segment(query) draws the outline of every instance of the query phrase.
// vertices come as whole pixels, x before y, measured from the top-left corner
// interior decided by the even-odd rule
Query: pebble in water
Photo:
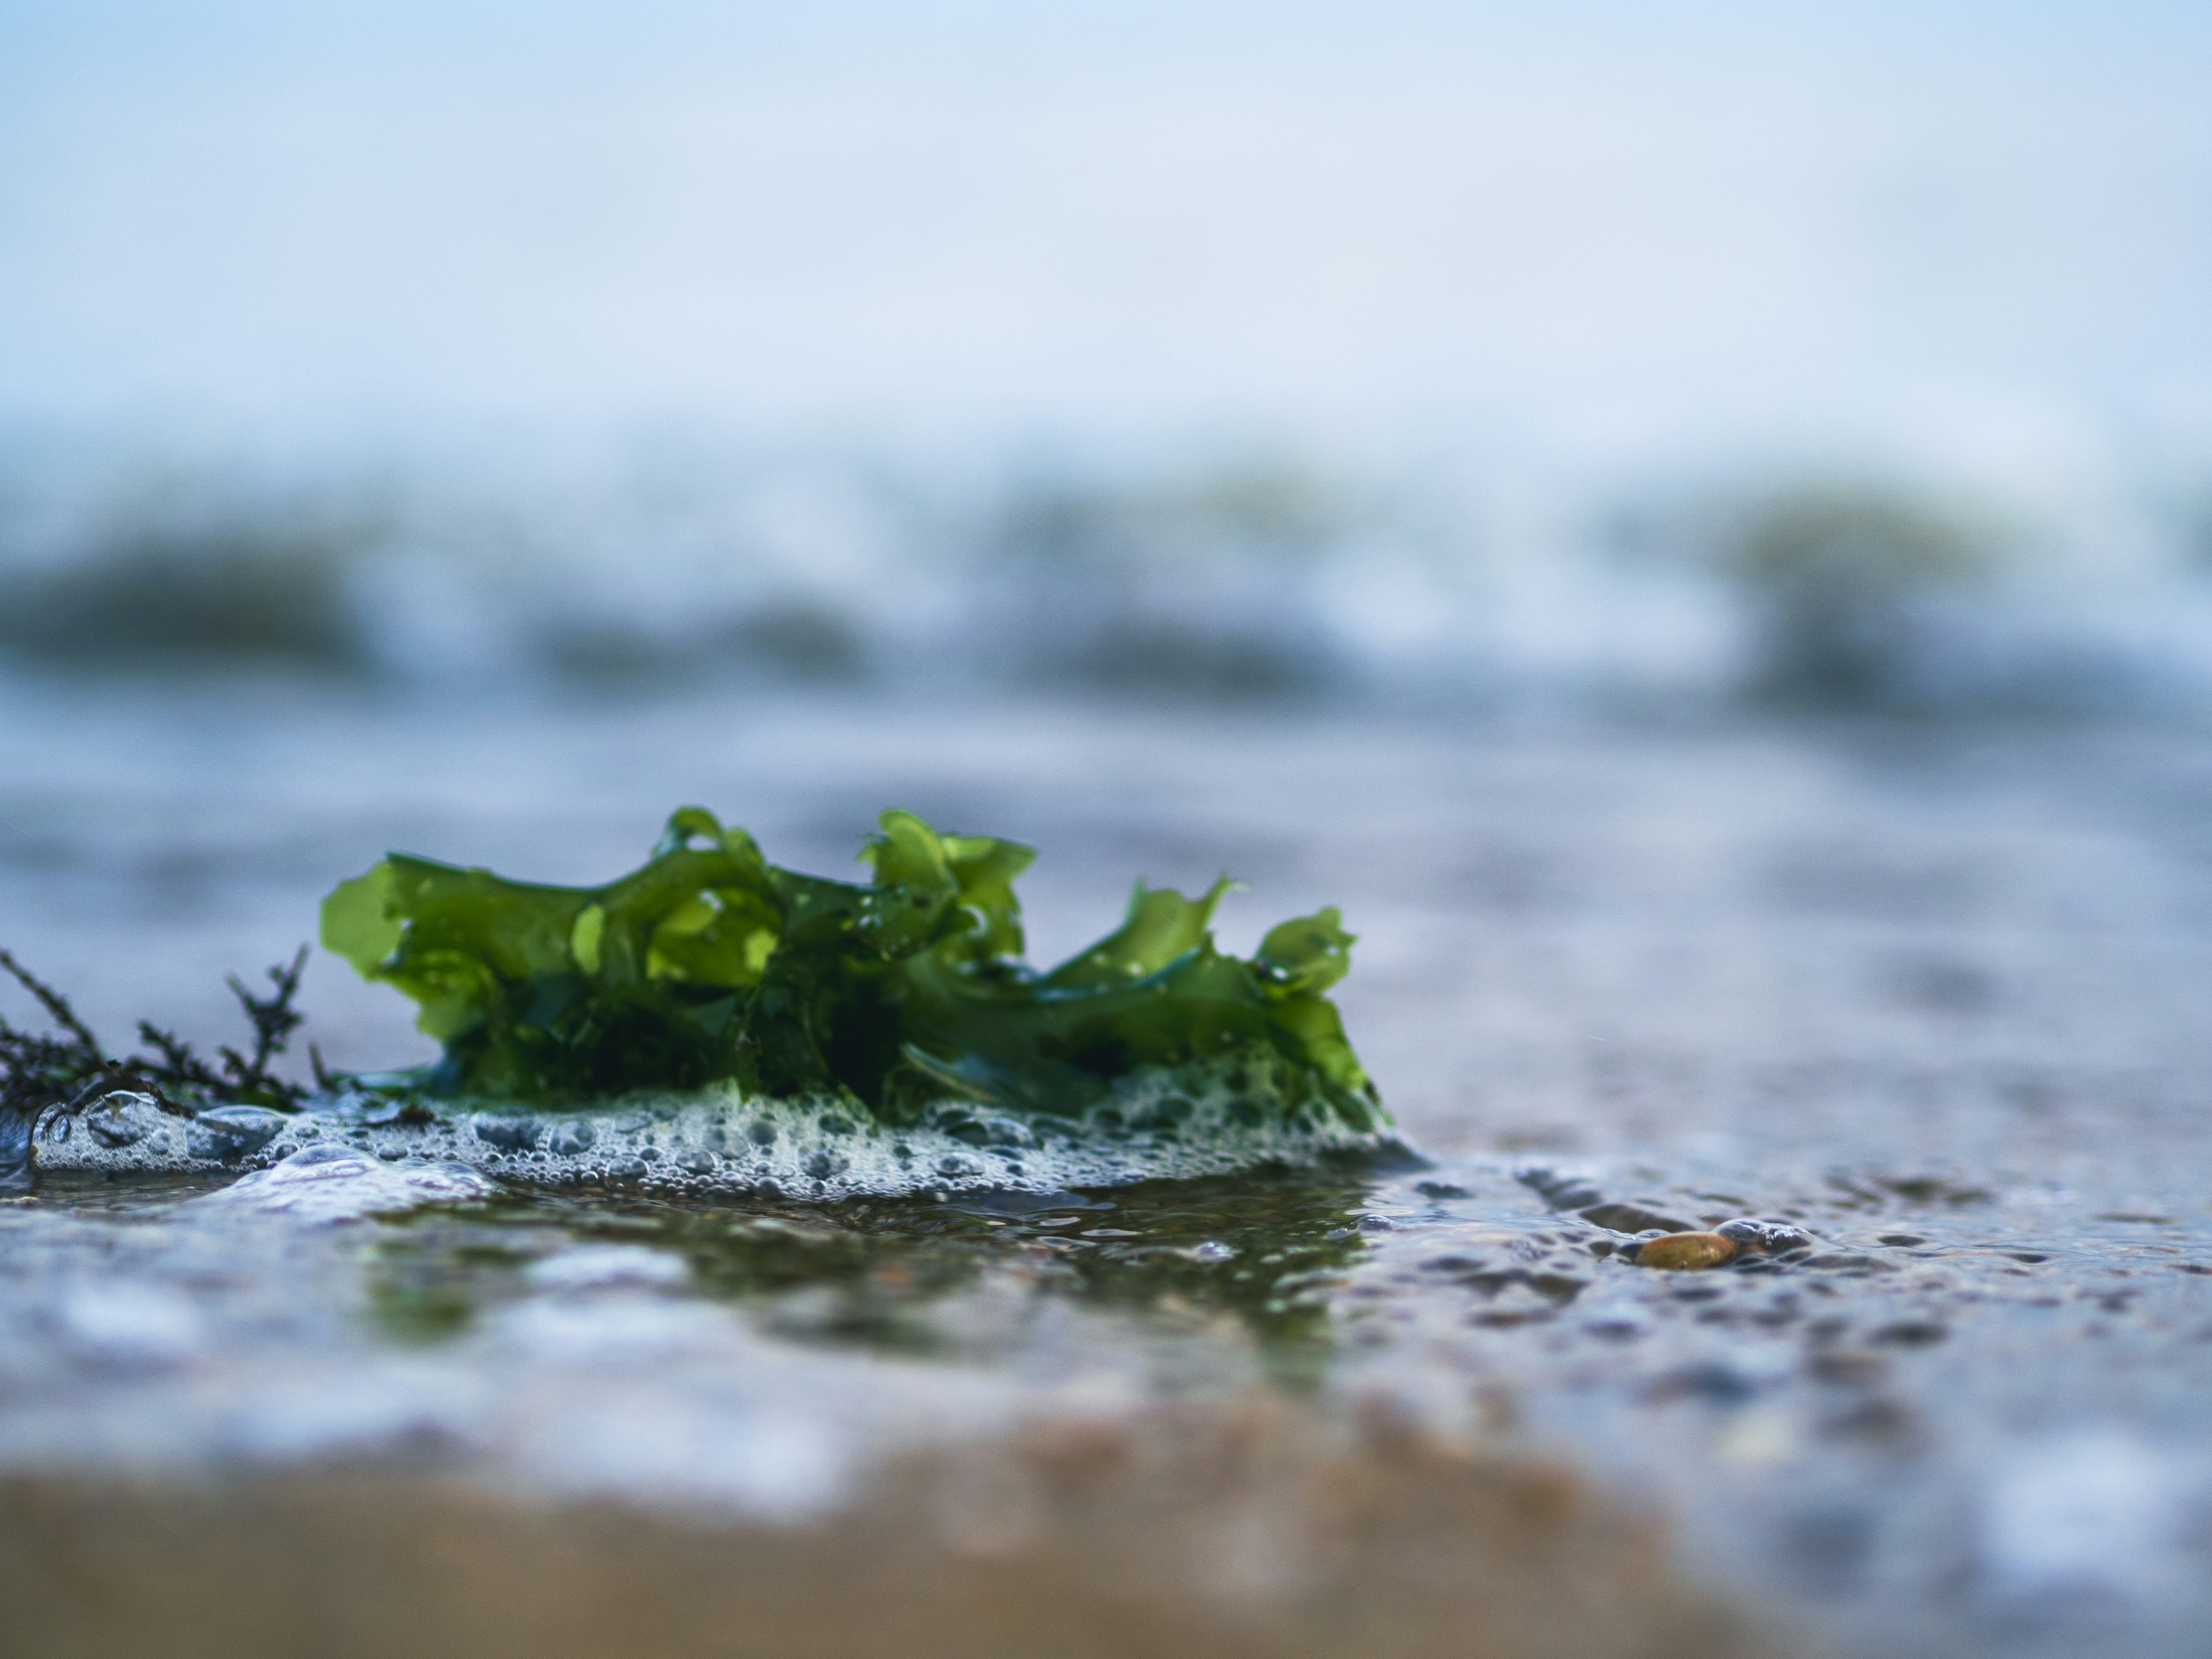
[[[1661,1235],[1644,1241],[1634,1259],[1638,1266],[1668,1270],[1683,1271],[1704,1269],[1725,1265],[1740,1253],[1736,1242],[1721,1233],[1690,1231]]]

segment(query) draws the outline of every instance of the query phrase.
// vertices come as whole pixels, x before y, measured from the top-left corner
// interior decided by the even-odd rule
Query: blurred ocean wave
[[[0,356],[0,672],[33,676],[283,673],[346,688],[549,688],[572,698],[677,696],[720,685],[1250,705],[1761,707],[1940,713],[2197,710],[2212,684],[2212,100],[2206,8],[2145,0],[2100,8],[1501,6],[1012,8],[705,8],[126,3],[37,8],[0,26],[0,316],[21,319]]]
[[[20,450],[0,471],[0,659],[16,674],[138,678],[274,672],[393,687],[552,686],[580,696],[651,696],[737,684],[1232,703],[1376,704],[1453,709],[1534,702],[1668,708],[1730,702],[1923,714],[2195,712],[2212,706],[2212,484],[2149,486],[2054,513],[1971,487],[1844,467],[1741,468],[1652,489],[1603,481],[1498,489],[1476,468],[1387,471],[1259,450],[1149,465],[1115,461],[900,466],[873,457],[746,454],[672,444],[618,449],[544,468],[270,465]]]

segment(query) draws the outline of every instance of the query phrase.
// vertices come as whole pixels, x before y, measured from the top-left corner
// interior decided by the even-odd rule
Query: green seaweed
[[[846,884],[769,865],[750,835],[690,806],[678,811],[643,867],[595,889],[537,885],[397,854],[333,890],[322,907],[322,941],[367,977],[393,985],[420,1005],[419,1028],[445,1045],[443,1057],[418,1071],[362,1080],[390,1090],[563,1103],[639,1091],[692,1090],[725,1082],[767,1097],[836,1097],[886,1125],[915,1123],[932,1103],[951,1098],[1024,1114],[1081,1118],[1122,1079],[1148,1068],[1243,1067],[1274,1084],[1258,1103],[1284,1112],[1318,1111],[1361,1130],[1387,1121],[1325,993],[1347,970],[1352,942],[1334,908],[1277,926],[1249,961],[1220,952],[1210,929],[1226,879],[1197,899],[1138,885],[1121,928],[1048,972],[1027,966],[1014,881],[1035,857],[1031,848],[989,837],[940,834],[910,812],[887,811],[860,855],[873,879]]]

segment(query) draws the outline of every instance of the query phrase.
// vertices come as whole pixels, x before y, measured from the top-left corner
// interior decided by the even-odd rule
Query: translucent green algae
[[[380,1080],[419,1091],[560,1103],[643,1090],[688,1090],[725,1082],[767,1097],[836,1097],[886,1124],[914,1123],[933,1102],[966,1100],[1023,1113],[1080,1118],[1124,1079],[1154,1068],[1188,1072],[1194,1083],[1237,1073],[1271,1080],[1254,1105],[1280,1112],[1317,1110],[1364,1131],[1387,1120],[1325,992],[1347,970],[1352,942],[1334,908],[1275,927],[1249,961],[1218,951],[1209,928],[1226,879],[1198,899],[1138,885],[1121,928],[1048,972],[1027,966],[1014,881],[1035,856],[1030,848],[991,837],[939,834],[910,812],[887,811],[860,856],[873,879],[846,884],[769,865],[750,835],[690,806],[676,812],[644,866],[599,888],[542,886],[396,854],[333,891],[322,906],[322,941],[368,978],[391,983],[420,1004],[419,1027],[446,1048],[430,1066]]]

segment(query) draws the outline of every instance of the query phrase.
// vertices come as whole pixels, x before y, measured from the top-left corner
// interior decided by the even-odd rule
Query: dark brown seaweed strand
[[[95,1036],[76,1015],[69,1001],[62,994],[44,983],[22,966],[6,950],[0,950],[0,966],[18,981],[45,1006],[53,1021],[76,1041],[75,1045],[96,1060],[104,1052]]]
[[[228,984],[238,998],[256,1036],[252,1061],[243,1063],[234,1050],[225,1048],[222,1052],[236,1083],[244,1088],[284,1092],[289,1100],[296,1100],[301,1092],[297,1085],[281,1083],[269,1075],[270,1062],[284,1050],[290,1036],[305,1018],[293,1006],[310,949],[304,944],[289,963],[270,967],[265,972],[275,988],[274,995],[258,997],[234,975],[228,976]]]
[[[304,946],[291,962],[266,970],[274,991],[258,996],[234,975],[229,980],[254,1034],[251,1056],[227,1046],[218,1050],[220,1067],[205,1061],[187,1041],[147,1021],[138,1024],[141,1052],[120,1060],[108,1055],[64,995],[33,975],[5,951],[0,951],[0,965],[36,997],[62,1036],[21,1030],[0,1016],[0,1109],[34,1116],[55,1107],[71,1113],[112,1089],[137,1088],[152,1095],[163,1110],[189,1116],[197,1106],[242,1097],[289,1109],[305,1098],[305,1087],[274,1076],[270,1068],[304,1018],[295,1006],[307,953]]]

